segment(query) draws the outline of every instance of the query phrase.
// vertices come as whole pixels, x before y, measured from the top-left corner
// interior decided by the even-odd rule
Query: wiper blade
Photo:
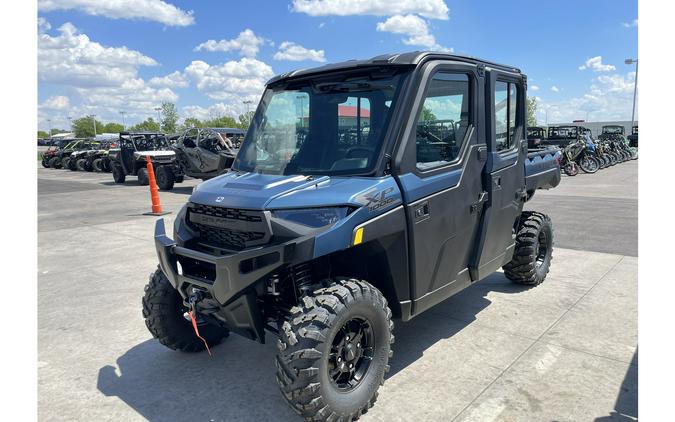
[[[327,93],[328,92],[347,92],[368,91],[376,89],[387,89],[392,90],[394,89],[393,85],[384,83],[362,82],[326,82],[322,83],[318,83],[313,86],[316,91]]]

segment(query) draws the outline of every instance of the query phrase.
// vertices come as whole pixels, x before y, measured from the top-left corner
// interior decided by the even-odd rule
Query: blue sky
[[[391,52],[436,49],[481,57],[519,67],[529,76],[529,95],[539,97],[539,120],[551,123],[581,119],[598,120],[630,119],[634,68],[623,63],[625,58],[637,56],[637,1],[496,1],[468,2],[448,0],[249,0],[245,2],[162,0],[108,0],[103,7],[97,0],[38,0],[38,24],[39,126],[67,127],[68,119],[94,113],[103,121],[121,121],[120,110],[125,111],[127,125],[157,114],[153,109],[162,101],[176,102],[181,118],[235,115],[248,109],[243,100],[258,101],[265,81],[272,75],[294,69]]]

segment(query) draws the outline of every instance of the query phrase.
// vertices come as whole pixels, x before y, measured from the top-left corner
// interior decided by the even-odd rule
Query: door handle
[[[470,213],[472,214],[478,211],[480,207],[481,207],[483,203],[487,202],[488,198],[488,194],[486,191],[482,191],[479,195],[478,197],[478,201],[470,205]]]
[[[425,202],[415,207],[413,214],[414,214],[414,221],[417,222],[422,221],[428,218],[429,216],[429,205],[427,201],[425,201]]]

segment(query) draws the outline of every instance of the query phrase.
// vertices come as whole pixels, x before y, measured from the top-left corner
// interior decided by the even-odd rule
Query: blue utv
[[[195,353],[218,343],[231,331],[262,343],[268,332],[277,338],[277,382],[287,403],[307,420],[353,421],[373,406],[392,357],[394,318],[405,322],[499,269],[513,282],[536,286],[545,280],[551,261],[553,245],[552,223],[547,215],[522,209],[538,188],[551,189],[561,182],[558,149],[527,150],[526,76],[516,68],[458,55],[415,52],[346,62],[278,75],[269,81],[230,172],[198,184],[175,220],[172,239],[166,235],[163,220],[157,221],[154,237],[160,265],[144,291],[143,312],[148,329],[165,347]]]

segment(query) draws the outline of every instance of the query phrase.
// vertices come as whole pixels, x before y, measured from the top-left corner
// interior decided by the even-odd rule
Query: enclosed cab
[[[543,145],[546,140],[546,129],[543,127],[533,126],[535,127],[527,127],[527,134],[528,148],[532,149],[539,148]]]
[[[155,242],[160,268],[152,275],[143,300],[143,313],[150,332],[165,346],[184,351],[201,351],[221,341],[231,331],[263,343],[270,332],[277,340],[277,382],[287,402],[307,420],[354,420],[372,406],[390,362],[394,317],[405,322],[501,268],[511,281],[532,286],[543,282],[550,267],[553,236],[550,218],[541,213],[522,210],[537,189],[556,187],[560,181],[557,150],[528,151],[526,120],[526,76],[517,68],[457,55],[415,52],[341,63],[279,75],[269,81],[230,172],[198,184],[176,218],[172,237],[166,234],[163,219],[156,224]]]
[[[578,126],[568,125],[569,126],[562,125],[560,126],[548,126],[548,133],[546,141],[544,143],[547,145],[562,147],[566,146],[571,142],[578,140],[581,133]]]

